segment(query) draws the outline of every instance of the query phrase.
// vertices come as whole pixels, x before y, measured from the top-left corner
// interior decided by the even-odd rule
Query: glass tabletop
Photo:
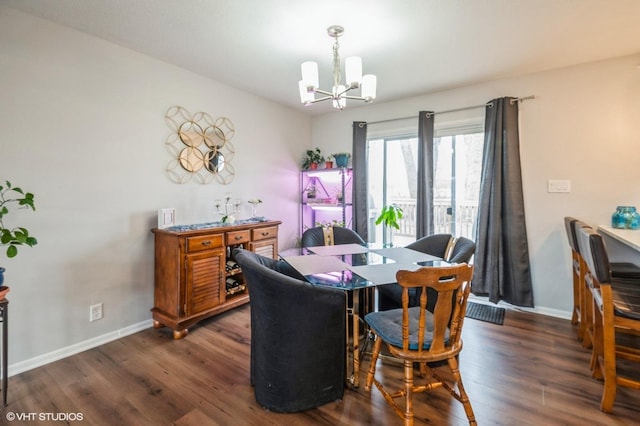
[[[314,285],[337,288],[345,290],[351,290],[388,284],[396,282],[396,274],[398,270],[415,270],[425,266],[446,266],[451,265],[437,257],[401,247],[381,248],[364,248],[360,246],[354,249],[355,253],[345,253],[349,248],[334,246],[337,254],[333,254],[331,249],[320,250],[315,247],[291,249],[281,252],[280,257],[304,276],[307,281]]]

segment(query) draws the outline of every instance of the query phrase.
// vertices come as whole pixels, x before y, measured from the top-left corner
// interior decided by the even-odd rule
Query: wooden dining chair
[[[476,425],[475,418],[470,401],[463,385],[458,365],[458,355],[462,348],[461,335],[474,267],[465,263],[453,266],[439,267],[426,267],[413,271],[400,270],[396,275],[397,280],[403,289],[401,309],[375,312],[366,315],[365,319],[375,336],[374,348],[366,381],[365,389],[369,391],[373,383],[391,406],[395,413],[403,419],[405,425],[414,425],[413,394],[444,387],[455,399],[462,403],[470,424]],[[394,391],[387,390],[375,377],[377,362],[384,341],[390,355],[404,362],[404,387]],[[419,306],[409,307],[409,288],[422,288]],[[432,314],[427,309],[427,289],[431,289],[437,293],[437,300]],[[420,363],[420,374],[427,383],[414,385],[414,363]],[[395,399],[404,397],[404,409]],[[441,369],[449,369],[448,374],[443,375]]]
[[[606,247],[601,236],[590,227],[580,227],[577,233],[578,241],[585,265],[584,278],[586,293],[584,309],[590,312],[588,316],[591,322],[586,328],[592,343],[592,355],[590,365],[593,377],[604,381],[600,409],[605,412],[612,412],[618,385],[640,390],[640,379],[623,373],[618,367],[619,361],[626,363],[640,363],[640,347],[637,342],[640,335],[640,280],[612,277]],[[635,366],[632,370],[637,371],[639,366]]]
[[[578,295],[579,299],[578,306],[578,337],[582,342],[582,346],[586,348],[591,348],[592,318],[592,308],[586,305],[590,296],[590,291],[585,285],[584,276],[589,266],[585,263],[586,254],[591,249],[581,247],[578,237],[581,228],[590,229],[592,234],[601,242],[604,248],[604,241],[597,231],[588,224],[580,220],[570,217],[565,219],[565,225],[569,224],[570,238],[570,243],[573,252],[575,245],[575,254],[576,262],[573,262],[574,274],[578,274],[577,278],[578,282]],[[607,267],[610,273],[611,279],[616,282],[626,281],[640,284],[640,266],[630,262],[610,262],[607,255]]]
[[[591,228],[587,224],[573,217],[568,216],[564,218],[565,227],[572,256],[572,266],[573,300],[573,307],[571,321],[572,324],[577,325],[577,334],[578,340],[582,342],[583,347],[587,348],[591,348],[591,339],[590,332],[591,328],[587,329],[587,325],[591,323],[591,311],[584,308],[586,302],[587,292],[584,282],[584,274],[586,267],[583,256],[581,254],[577,235],[580,228],[584,227]]]
[[[580,319],[580,291],[581,287],[580,258],[579,249],[574,229],[574,225],[577,219],[569,216],[564,217],[565,230],[571,251],[572,259],[571,263],[572,269],[573,306],[571,319],[571,323],[575,325],[579,325]],[[578,337],[582,341],[582,334],[579,328]]]

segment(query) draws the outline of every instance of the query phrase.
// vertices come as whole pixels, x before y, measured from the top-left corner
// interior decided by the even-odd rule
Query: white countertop
[[[640,230],[620,229],[614,228],[610,226],[600,225],[598,227],[598,231],[640,252]]]

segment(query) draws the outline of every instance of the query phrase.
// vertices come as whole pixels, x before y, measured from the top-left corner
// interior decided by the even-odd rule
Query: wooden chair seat
[[[617,316],[634,320],[640,320],[640,282],[637,280],[627,280],[611,279],[611,288],[614,313]]]

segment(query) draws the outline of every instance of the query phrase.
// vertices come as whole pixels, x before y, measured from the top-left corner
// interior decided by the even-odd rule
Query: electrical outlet
[[[99,303],[94,305],[90,306],[90,322],[92,322],[101,319],[103,316],[103,303]]]
[[[567,193],[571,192],[571,180],[548,180],[548,193]]]

